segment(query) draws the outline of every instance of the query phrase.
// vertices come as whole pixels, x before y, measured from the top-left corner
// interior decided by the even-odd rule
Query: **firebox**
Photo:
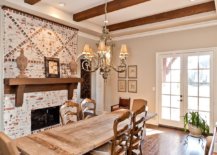
[[[55,125],[60,123],[59,111],[60,107],[61,106],[56,106],[54,107],[45,108],[41,109],[33,110],[31,112],[31,131],[39,130],[40,129]]]

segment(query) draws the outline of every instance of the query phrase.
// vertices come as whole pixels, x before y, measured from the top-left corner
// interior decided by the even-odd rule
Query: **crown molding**
[[[91,39],[96,41],[99,40],[99,39],[100,38],[95,36],[84,32],[78,31],[78,36],[80,36],[86,38]]]
[[[0,0],[0,5],[9,7],[34,15],[56,22],[61,23],[68,26],[73,27],[82,31],[88,31],[88,32],[93,34],[97,34],[101,33],[101,27],[97,25],[90,22],[85,21],[81,22],[77,22],[73,21],[70,13],[66,12],[63,11],[54,7],[47,5],[49,4],[42,3],[40,2],[34,5],[30,5],[26,3],[18,1],[12,0]]]
[[[216,26],[217,24],[217,20],[212,20],[210,21],[197,23],[195,24],[191,24],[180,26],[179,26],[168,28],[156,30],[140,33],[138,33],[130,35],[124,35],[120,37],[114,37],[113,40],[118,41],[122,40],[138,38],[143,37],[156,35],[168,33],[181,31],[194,29],[207,27]]]

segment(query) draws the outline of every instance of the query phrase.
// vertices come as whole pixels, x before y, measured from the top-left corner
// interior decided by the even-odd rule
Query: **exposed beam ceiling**
[[[77,13],[73,15],[73,20],[78,22],[84,20],[101,15],[105,13],[105,4],[103,4],[98,6],[97,6],[81,12]],[[118,10],[135,5],[145,2],[150,1],[148,0],[114,0],[110,2],[108,2],[107,7],[107,12],[112,12]]]
[[[110,31],[114,31],[122,29],[124,29],[137,26],[154,23],[179,18],[189,16],[197,14],[202,13],[213,11],[215,10],[215,5],[214,1],[210,1],[212,2],[209,2],[201,4],[188,7],[171,11],[158,14],[150,16],[137,19],[132,20],[119,23],[107,26]]]
[[[32,5],[33,5],[40,1],[41,0],[24,0],[24,2],[29,4]]]

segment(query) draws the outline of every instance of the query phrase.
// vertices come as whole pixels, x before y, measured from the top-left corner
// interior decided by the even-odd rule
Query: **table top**
[[[55,155],[59,154],[64,155],[80,155],[88,152],[91,150],[104,144],[112,139],[114,135],[113,132],[113,123],[116,118],[121,115],[123,111],[119,110],[111,113],[108,113],[91,118],[86,120],[82,120],[75,123],[55,128],[39,133],[30,135],[16,139],[15,142],[18,147],[25,154],[30,155],[42,155],[44,154]],[[156,116],[156,113],[148,112],[146,118],[148,120]]]

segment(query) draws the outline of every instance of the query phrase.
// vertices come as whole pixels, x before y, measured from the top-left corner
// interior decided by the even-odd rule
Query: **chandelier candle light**
[[[107,15],[107,2],[105,2],[105,17],[104,24],[98,45],[98,51],[96,52],[93,51],[89,44],[85,44],[82,54],[77,58],[82,57],[84,61],[82,61],[81,67],[83,68],[82,69],[88,72],[94,72],[98,70],[99,68],[100,72],[100,73],[104,79],[107,79],[108,75],[111,70],[112,69],[116,71],[117,72],[123,72],[125,71],[127,66],[126,59],[128,55],[128,52],[126,44],[121,45],[121,48],[119,57],[120,61],[120,65],[118,67],[114,67],[111,61],[112,57],[111,50],[112,52],[112,47],[115,45],[112,43],[112,39],[111,37],[108,29],[107,28],[107,22],[108,24]]]

